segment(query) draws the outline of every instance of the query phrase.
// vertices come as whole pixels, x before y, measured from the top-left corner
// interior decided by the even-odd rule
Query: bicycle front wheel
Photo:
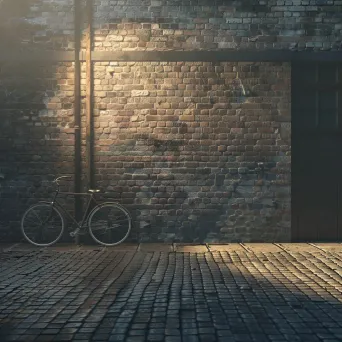
[[[36,204],[30,207],[24,214],[21,221],[21,230],[26,240],[32,244],[38,246],[46,247],[51,245],[57,242],[61,237],[63,233],[64,229],[64,220],[59,210],[50,203],[44,203],[46,202]]]
[[[130,232],[131,228],[132,220],[130,215],[128,211],[124,208],[118,204],[110,202],[106,202],[96,206],[90,214],[88,220],[89,228],[89,232],[91,236],[94,240],[100,244],[107,246],[112,246],[117,245],[123,242],[128,236]]]

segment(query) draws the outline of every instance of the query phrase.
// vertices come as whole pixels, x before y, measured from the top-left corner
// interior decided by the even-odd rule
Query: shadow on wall
[[[0,237],[1,241],[17,239],[19,231],[19,221],[23,211],[31,203],[49,197],[53,190],[51,181],[56,175],[73,173],[74,148],[73,111],[73,67],[71,63],[57,63],[48,61],[44,64],[40,64],[30,61],[26,63],[1,60],[0,54],[0,172],[5,176],[0,186]],[[23,1],[1,0],[0,5],[0,46],[5,47],[4,52],[8,50],[24,55],[26,49],[43,49],[41,31],[48,32],[47,25],[39,24],[31,24],[28,19],[37,14],[32,7],[36,4],[41,4],[41,1]]]
[[[32,5],[38,1],[36,0],[18,0],[14,1],[8,0],[0,0],[0,43],[1,47],[6,49],[17,48],[21,47],[23,43],[24,43],[30,40],[32,36],[32,32],[38,31],[44,27],[41,25],[33,25],[28,22],[27,17],[30,11]]]
[[[18,49],[24,52],[27,51],[43,49],[66,50],[72,50],[74,45],[71,37],[73,36],[73,0],[61,0],[57,2],[53,2],[48,0],[0,0],[0,45],[3,50]]]
[[[224,48],[239,49],[270,49],[268,48],[299,50],[338,50],[342,48],[340,28],[333,23],[340,23],[340,10],[339,5],[329,3],[325,0],[318,0],[295,7],[279,4],[273,1],[262,4],[258,0],[222,1],[215,1],[207,0],[191,2],[184,0],[174,0],[142,1],[128,0],[121,3],[111,0],[104,3],[99,0],[94,0],[96,5],[95,18],[97,35],[107,37],[97,41],[95,48],[99,50],[134,49],[174,49],[178,50],[189,49],[220,49]],[[296,10],[296,17],[290,14]]]

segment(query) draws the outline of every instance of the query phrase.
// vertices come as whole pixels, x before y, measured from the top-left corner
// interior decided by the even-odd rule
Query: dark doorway
[[[342,202],[341,198],[342,176],[342,65],[335,63],[293,63],[292,68],[292,241],[337,241],[342,239]]]

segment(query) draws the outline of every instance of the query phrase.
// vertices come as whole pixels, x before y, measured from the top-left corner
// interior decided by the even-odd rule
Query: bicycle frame
[[[89,233],[93,240],[98,243],[105,246],[114,246],[123,242],[129,235],[132,225],[132,218],[128,210],[118,203],[111,201],[103,201],[102,195],[98,201],[95,194],[104,194],[106,193],[98,189],[90,189],[86,192],[60,191],[68,189],[60,189],[59,180],[72,177],[68,176],[60,176],[53,181],[58,186],[53,193],[50,201],[40,201],[39,203],[31,205],[24,213],[21,220],[21,230],[26,240],[30,243],[37,246],[49,246],[57,242],[62,236],[66,223],[72,223],[72,228],[77,227],[68,234],[72,237],[86,233],[85,227],[89,229]],[[87,197],[86,207],[81,221],[79,221],[80,217],[76,217],[74,212],[69,213],[69,208],[58,200],[58,195],[72,196],[74,197],[79,196]],[[58,219],[58,225],[57,230],[48,228],[55,228],[55,225],[51,218],[54,220],[54,213]],[[44,214],[44,210],[48,210],[48,215]],[[76,243],[80,242],[76,237]],[[71,220],[66,222],[67,217]],[[33,220],[30,215],[34,215]],[[49,222],[49,226],[45,224]]]
[[[72,231],[73,236],[77,234],[80,230],[82,230],[88,216],[90,207],[92,202],[94,202],[96,206],[98,203],[95,198],[95,194],[93,193],[82,193],[68,192],[64,192],[57,190],[56,189],[53,199],[51,203],[52,204],[52,208],[55,206],[63,212],[74,224],[76,224],[77,228],[73,233]],[[60,194],[68,196],[80,196],[89,197],[85,212],[84,212],[81,223],[79,224],[76,220],[63,206],[63,205],[58,202],[57,198]]]

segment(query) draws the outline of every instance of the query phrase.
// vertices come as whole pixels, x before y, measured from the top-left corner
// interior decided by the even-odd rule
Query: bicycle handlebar
[[[59,184],[59,180],[64,178],[65,179],[69,179],[73,177],[69,176],[59,176],[61,177],[57,177],[54,181],[54,184],[55,182],[58,186]]]

